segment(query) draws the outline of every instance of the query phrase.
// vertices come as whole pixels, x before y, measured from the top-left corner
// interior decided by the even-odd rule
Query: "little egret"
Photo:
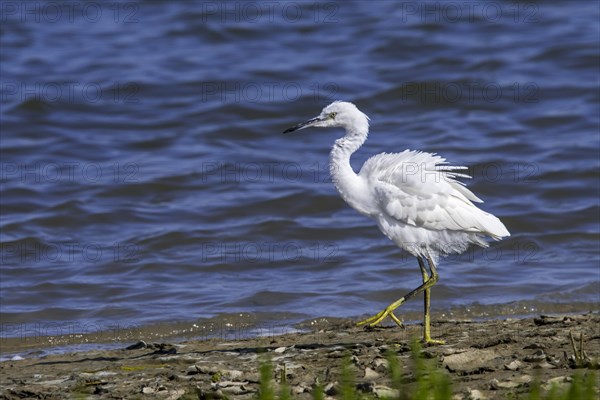
[[[444,158],[430,153],[406,150],[401,153],[384,153],[373,156],[366,161],[357,175],[350,165],[350,156],[361,147],[367,138],[369,130],[369,118],[352,103],[336,101],[324,108],[319,115],[284,131],[288,133],[311,127],[343,127],[346,135],[336,140],[330,154],[330,173],[335,186],[344,201],[360,213],[375,220],[381,232],[398,246],[416,257],[422,274],[422,284],[375,315],[357,324],[375,326],[388,316],[402,327],[402,322],[394,314],[395,309],[419,293],[424,292],[423,341],[428,344],[443,343],[439,340],[432,340],[430,332],[430,289],[439,279],[436,267],[440,256],[464,252],[471,243],[487,248],[486,235],[497,241],[511,234],[496,216],[478,209],[472,202],[483,202],[455,178],[471,178],[466,174],[458,172],[467,168],[447,165]],[[427,271],[425,260],[429,267]]]

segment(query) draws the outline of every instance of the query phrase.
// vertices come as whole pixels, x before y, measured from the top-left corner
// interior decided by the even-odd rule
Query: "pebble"
[[[539,349],[532,354],[524,357],[524,361],[529,362],[538,362],[543,361],[546,359],[546,355],[543,350]]]
[[[490,388],[494,390],[505,389],[510,389],[515,388],[520,386],[520,384],[518,383],[509,381],[501,382],[500,382],[495,378],[490,381]]]
[[[528,384],[532,382],[532,377],[529,375],[522,375],[518,377],[514,379],[514,380],[522,385]]]
[[[373,392],[374,384],[373,382],[361,382],[356,385],[356,389],[361,392],[366,393],[371,393]]]
[[[368,367],[366,367],[364,373],[364,378],[368,380],[373,380],[379,378],[380,375],[374,370]]]
[[[521,362],[517,360],[514,360],[508,364],[504,365],[504,368],[511,371],[517,371],[522,365],[522,363]]]
[[[424,350],[420,352],[421,356],[427,359],[432,359],[437,357],[437,353],[434,351],[428,350]]]
[[[195,365],[190,365],[186,370],[186,374],[189,375],[193,375],[201,373],[200,369]]]
[[[532,368],[537,369],[555,369],[556,367],[556,366],[545,361],[542,362],[537,364]]]
[[[469,400],[486,400],[487,398],[481,391],[474,389],[475,390],[470,390],[468,397]]]
[[[198,394],[198,398],[203,399],[215,399],[215,400],[224,398],[223,392],[221,390],[211,391],[206,391],[200,387],[198,385],[196,388]]]
[[[309,391],[307,387],[302,383],[301,383],[292,388],[292,392],[296,395],[298,395]]]
[[[177,400],[185,394],[185,389],[176,389],[169,391],[169,396],[164,399],[166,400]]]
[[[443,356],[447,356],[466,351],[450,347],[446,347],[448,348],[443,349],[442,354]]]
[[[275,349],[272,351],[276,353],[281,353],[285,352],[287,348],[285,347],[279,347]]]
[[[400,394],[398,390],[382,385],[375,385],[373,388],[373,392],[377,397],[381,398],[385,397],[386,398],[398,398]]]
[[[232,380],[239,380],[241,377],[245,376],[244,375],[243,371],[237,370],[222,370],[221,372],[223,376],[224,376]]]
[[[160,355],[166,355],[175,354],[177,353],[177,349],[174,345],[165,343],[162,343],[158,344],[154,344],[152,347],[156,349],[153,354]]]
[[[555,377],[550,379],[542,386],[544,390],[549,390],[554,386],[561,388],[565,386],[569,381],[570,379],[566,376],[558,376],[560,377]]]
[[[462,372],[466,373],[476,371],[483,368],[491,368],[491,361],[497,357],[497,352],[490,350],[469,350],[464,352],[444,357],[443,361],[443,365],[451,371],[454,372]]]
[[[237,385],[233,382],[219,382],[219,384],[218,388],[224,393],[235,395],[245,394],[250,392],[246,389],[246,387],[241,384]],[[225,386],[223,385],[228,384]]]
[[[133,350],[146,348],[147,346],[146,342],[145,342],[142,340],[138,341],[138,342],[127,347],[126,346],[126,350]]]
[[[389,361],[383,358],[375,358],[372,364],[373,365],[376,372],[382,373],[386,373],[389,368]]]
[[[336,396],[339,392],[338,388],[337,387],[337,382],[329,382],[323,389],[324,393],[329,396]]]
[[[220,372],[221,368],[218,366],[210,365],[212,366],[200,365],[194,365],[198,372],[204,374],[215,374]]]
[[[83,372],[79,373],[79,376],[83,378],[97,378],[117,375],[117,373],[112,371],[99,371],[97,372],[91,373],[87,372]]]

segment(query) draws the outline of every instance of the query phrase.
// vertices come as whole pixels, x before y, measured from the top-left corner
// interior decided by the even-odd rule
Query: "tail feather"
[[[495,240],[499,240],[505,237],[509,237],[510,233],[502,222],[498,218],[491,214],[481,211],[485,214],[485,218],[482,219],[484,231],[490,237]]]

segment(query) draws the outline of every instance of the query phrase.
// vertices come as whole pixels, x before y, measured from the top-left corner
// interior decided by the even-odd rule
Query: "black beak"
[[[283,132],[284,134],[292,132],[309,127],[311,125],[316,122],[321,121],[320,117],[316,117],[301,123],[297,125],[287,129]]]

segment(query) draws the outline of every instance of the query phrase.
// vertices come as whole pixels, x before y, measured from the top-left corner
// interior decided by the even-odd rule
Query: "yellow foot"
[[[443,340],[438,340],[430,339],[432,338],[427,336],[422,339],[425,344],[430,345],[441,345],[445,344],[445,341]]]
[[[357,322],[357,326],[361,326],[366,325],[372,327],[380,323],[388,316],[399,326],[404,329],[404,326],[401,320],[395,316],[391,309],[388,308],[369,318],[358,323]]]

